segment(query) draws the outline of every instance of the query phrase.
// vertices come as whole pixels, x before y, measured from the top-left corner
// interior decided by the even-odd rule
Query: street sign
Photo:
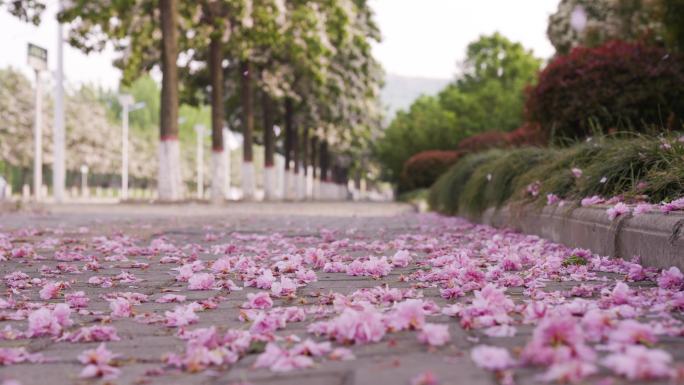
[[[132,95],[128,94],[120,94],[118,97],[119,102],[122,106],[127,105],[125,106],[129,106],[133,105],[134,101],[134,97]]]
[[[28,43],[28,63],[34,70],[39,71],[43,71],[47,70],[47,50],[31,43]]]

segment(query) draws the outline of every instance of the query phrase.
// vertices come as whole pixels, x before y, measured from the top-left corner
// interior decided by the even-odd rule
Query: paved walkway
[[[217,208],[205,205],[66,206],[0,215],[0,278],[4,279],[0,305],[0,381],[13,379],[25,384],[115,383],[120,384],[458,384],[535,383],[554,362],[558,380],[579,379],[592,384],[621,384],[630,374],[603,359],[611,355],[628,363],[627,345],[615,346],[617,333],[630,334],[622,322],[628,318],[651,329],[627,344],[667,353],[674,362],[663,359],[670,372],[660,373],[654,360],[647,369],[664,384],[684,373],[675,363],[684,359],[680,286],[657,289],[658,273],[641,269],[625,287],[615,285],[638,269],[635,264],[610,262],[527,236],[475,226],[461,220],[413,213],[411,207],[398,204],[258,204]],[[510,357],[501,357],[501,351],[480,351],[485,358],[472,357],[472,349],[485,345],[505,348]],[[107,349],[117,355],[110,361],[102,351],[83,357],[82,352],[96,348],[104,340]],[[643,383],[659,383],[641,371],[633,376]],[[546,325],[546,320],[570,319],[571,326]],[[447,326],[449,341],[442,345],[443,331],[434,324]],[[552,333],[547,345],[534,334]],[[70,305],[71,315],[62,315],[64,302]],[[594,323],[587,314],[602,318]]]

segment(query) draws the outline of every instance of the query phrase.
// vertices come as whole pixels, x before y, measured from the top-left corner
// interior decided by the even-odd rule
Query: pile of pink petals
[[[0,320],[16,322],[22,326],[0,328],[0,340],[49,339],[57,343],[101,343],[73,358],[83,365],[80,377],[113,379],[125,369],[125,361],[106,347],[105,342],[116,351],[130,338],[116,326],[131,322],[159,328],[159,333],[176,336],[182,348],[164,354],[162,370],[196,372],[207,370],[228,370],[247,356],[254,355],[254,367],[279,372],[301,370],[334,361],[354,359],[356,346],[383,343],[402,333],[419,342],[426,353],[449,349],[456,340],[452,330],[465,329],[471,348],[465,359],[511,383],[523,368],[534,368],[536,381],[574,383],[612,376],[641,381],[680,379],[683,372],[662,342],[684,336],[684,325],[679,316],[684,308],[684,275],[676,266],[663,269],[645,268],[636,261],[604,258],[585,250],[572,249],[534,237],[435,215],[415,215],[415,228],[388,235],[381,229],[363,231],[322,229],[315,235],[287,236],[275,233],[220,232],[217,228],[206,229],[201,244],[182,242],[171,237],[159,237],[147,243],[125,235],[102,237],[79,232],[84,242],[53,233],[28,229],[0,234],[0,258],[21,268],[2,277],[7,290],[0,298]],[[0,365],[28,364],[50,359],[19,348],[4,348],[0,350]],[[338,280],[375,282],[365,289],[316,290],[316,283],[332,277]],[[153,292],[146,292],[150,269],[162,270],[169,283]],[[638,210],[620,202],[612,202],[610,215],[615,218]],[[225,322],[207,326],[210,312],[219,312]],[[417,376],[414,383],[427,383],[435,378],[427,372]],[[521,342],[513,349],[501,347],[512,336]],[[294,323],[301,332],[297,336],[287,330]],[[599,197],[586,204],[605,203]],[[38,263],[39,270],[27,268]]]

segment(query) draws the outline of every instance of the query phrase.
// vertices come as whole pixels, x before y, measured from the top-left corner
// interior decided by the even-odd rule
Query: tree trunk
[[[293,119],[293,108],[291,99],[287,98],[285,101],[285,131],[284,146],[285,166],[285,170],[290,170],[290,164],[292,152],[292,141]]]
[[[328,144],[326,140],[322,140],[320,144],[319,158],[320,170],[320,183],[319,194],[320,198],[325,199],[329,199],[329,194],[330,188],[328,170],[328,162],[329,158],[328,153]]]
[[[309,131],[308,126],[303,126],[301,134],[301,155],[302,171],[300,177],[300,186],[299,199],[306,199],[308,192],[308,174],[309,152]]]
[[[267,92],[262,92],[263,135],[264,145],[264,196],[266,200],[271,200],[275,198],[275,185],[276,177],[274,165],[275,140],[273,126],[273,108],[271,99]]]
[[[330,198],[336,200],[338,195],[339,177],[339,171],[338,167],[335,163],[334,161],[331,161],[330,171],[331,175],[330,180]]]
[[[307,127],[303,127],[302,132],[301,142],[302,154],[302,168],[304,175],[308,175],[309,155],[309,131]]]
[[[295,122],[294,109],[292,109],[291,125],[291,129],[290,131],[292,135],[291,143],[292,147],[292,170],[290,180],[290,185],[288,189],[289,196],[286,198],[291,199],[295,199],[298,197],[300,172],[300,153],[299,130]]]
[[[320,169],[320,177],[321,181],[328,181],[328,144],[326,140],[322,140],[320,147],[320,155],[319,159]]]
[[[300,168],[301,160],[299,134],[299,128],[295,125],[292,131],[293,136],[292,140],[293,150],[293,167],[292,174],[293,186],[291,190],[291,199],[299,199],[300,183],[301,183],[300,176]]]
[[[343,200],[347,200],[349,196],[349,189],[350,173],[350,169],[349,167],[345,167],[342,171],[342,180],[341,193],[341,197]]]
[[[353,177],[353,182],[352,199],[356,201],[362,200],[361,191],[362,167],[362,163],[354,170]]]
[[[286,97],[285,102],[285,141],[284,139],[285,164],[283,190],[283,198],[287,199],[291,199],[292,178],[291,167],[293,141],[294,121],[293,123],[294,115],[292,100]]]
[[[310,154],[311,154],[310,158],[310,162],[312,167],[312,177],[315,179],[317,175],[317,168],[318,164],[317,157],[317,152],[318,140],[317,138],[314,134],[311,138],[311,142],[310,147],[311,149]]]
[[[317,200],[320,195],[320,182],[317,178],[317,167],[318,163],[317,154],[317,144],[318,146],[317,138],[314,133],[311,138],[310,147],[310,163],[311,167],[312,195],[312,199]]]
[[[298,127],[293,126],[292,133],[292,143],[293,149],[292,147],[293,155],[292,157],[293,161],[293,173],[298,174],[300,170],[300,156],[301,156],[300,152],[299,131]]]
[[[216,34],[211,37],[209,65],[211,88],[211,109],[212,125],[211,136],[212,140],[211,201],[217,203],[223,201],[227,193],[225,190],[225,180],[227,164],[227,159],[224,151],[223,128],[224,113],[223,106],[223,84],[224,80],[222,63],[223,59],[220,36]]]
[[[177,40],[178,42],[177,19],[178,15],[177,0],[160,0],[159,4],[162,35],[162,51],[161,64],[162,76],[160,130],[159,165],[158,185],[159,199],[164,200],[176,200],[181,198],[182,181],[180,171],[180,152],[178,140],[178,73],[176,64],[178,53]]]
[[[243,136],[243,154],[242,177],[242,181],[243,199],[250,200],[254,198],[254,191],[255,187],[253,157],[253,129],[254,125],[253,102],[253,82],[252,65],[249,60],[245,60],[241,65],[242,77],[242,85],[241,90],[243,114],[242,120]]]

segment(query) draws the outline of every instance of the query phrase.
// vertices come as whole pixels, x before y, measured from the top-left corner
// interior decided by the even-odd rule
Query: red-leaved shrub
[[[556,57],[541,73],[537,85],[527,90],[526,111],[528,120],[535,122],[559,139],[577,139],[591,135],[599,129],[604,132],[621,131],[644,131],[653,126],[670,128],[681,125],[681,120],[684,116],[684,63],[681,56],[671,53],[663,48],[619,41],[612,41],[595,48],[576,47],[568,55]]]
[[[506,133],[505,138],[507,145],[511,147],[516,147],[533,146],[542,147],[548,145],[548,132],[542,129],[540,125],[536,123],[525,122],[522,126],[510,132]]]
[[[456,151],[430,150],[416,153],[404,163],[403,169],[400,177],[399,190],[403,192],[421,188],[426,188],[431,186],[442,173],[443,173],[461,157],[463,153]]]
[[[498,148],[507,147],[508,144],[505,132],[497,131],[489,131],[470,136],[460,141],[456,150],[467,152],[476,152],[494,148]]]
[[[533,146],[546,146],[548,143],[548,134],[539,124],[527,122],[518,128],[510,132],[490,131],[474,135],[464,139],[459,143],[457,149],[463,152],[477,152],[495,148],[503,148]]]

